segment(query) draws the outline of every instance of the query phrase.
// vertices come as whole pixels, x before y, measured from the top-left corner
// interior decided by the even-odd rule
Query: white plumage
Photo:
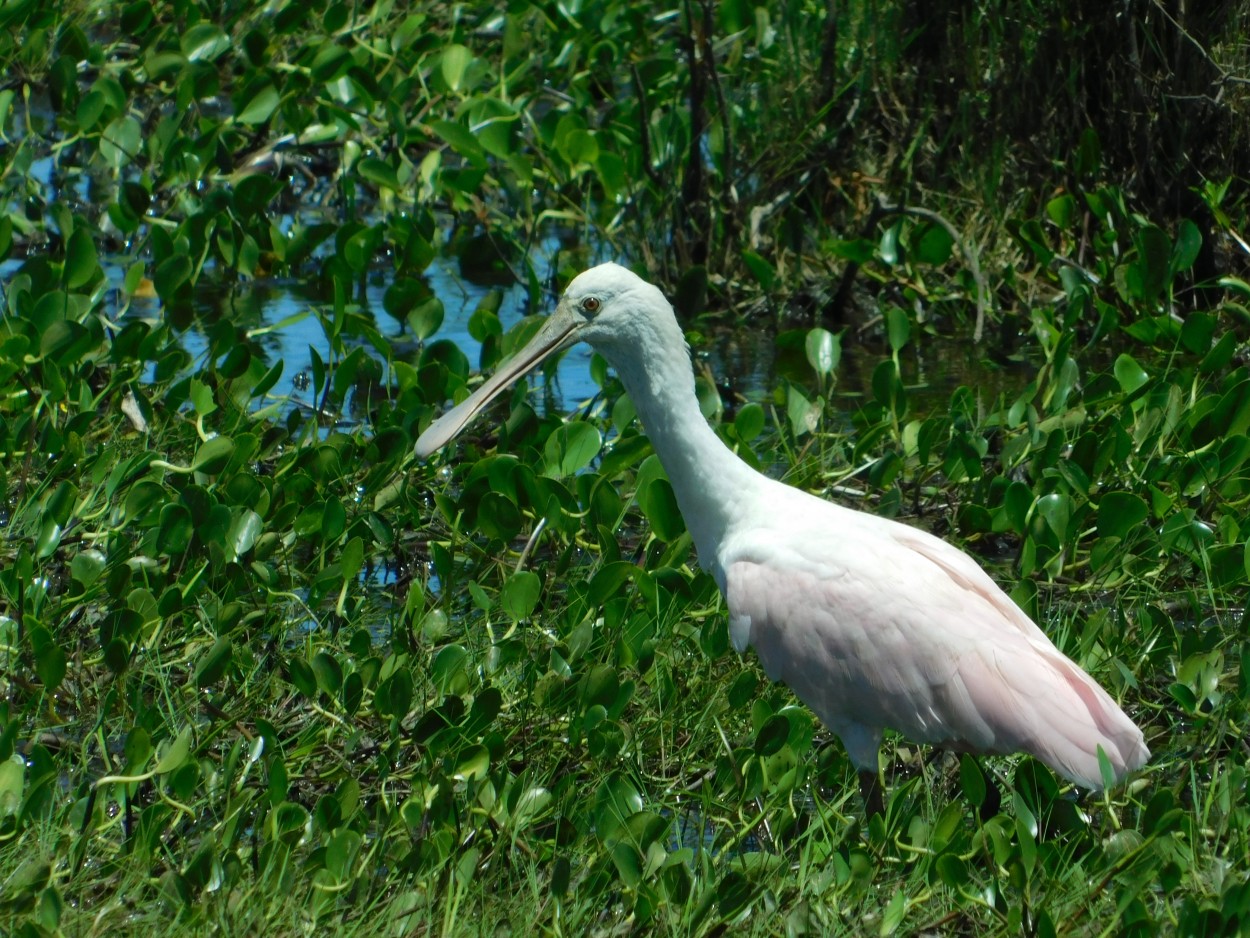
[[[1101,746],[1118,782],[1150,757],[1141,732],[1099,685],[1061,652],[966,553],[919,529],[835,505],[761,475],[730,451],[701,417],[683,333],[662,293],[621,266],[603,264],[576,277],[534,340],[472,395],[429,427],[416,443],[417,455],[427,455],[450,440],[498,391],[556,350],[580,339],[594,346],[616,369],[668,474],[703,567],[714,576],[728,602],[731,638],[739,653],[753,647],[770,678],[785,682],[843,742],[860,775],[870,810],[881,810],[875,782],[882,731],[890,727],[917,741],[975,753],[1028,752],[1069,780],[1096,791],[1103,786],[1097,752]]]

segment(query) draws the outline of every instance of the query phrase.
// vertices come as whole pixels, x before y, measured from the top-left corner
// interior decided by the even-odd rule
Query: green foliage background
[[[1243,623],[1249,559],[1250,370],[1246,365],[1246,7],[1230,2],[1195,12],[1157,2],[928,4],[691,2],[681,4],[35,3],[0,3],[0,512],[0,920],[11,934],[627,933],[1237,933],[1249,912],[1245,731],[1250,660]],[[753,329],[780,349],[770,386],[724,395],[702,374],[704,410],[742,457],[803,487],[928,526],[978,555],[1065,650],[1127,704],[1156,755],[1138,780],[1100,800],[1077,796],[1028,759],[958,760],[891,741],[889,816],[865,828],[846,756],[805,709],[730,651],[716,586],[698,571],[670,488],[615,379],[595,360],[597,396],[572,419],[535,407],[521,390],[458,450],[417,466],[408,455],[418,431],[474,381],[466,355],[439,334],[445,308],[426,277],[436,259],[453,259],[466,282],[523,290],[535,315],[582,266],[624,258],[672,295],[698,352],[722,329]],[[287,364],[270,354],[245,298],[271,280],[300,282],[328,353],[313,351],[306,399],[277,394]],[[1007,391],[961,386],[937,403],[909,378],[916,358],[949,338],[978,346]],[[469,324],[488,369],[533,333],[533,317],[505,330],[494,291]],[[376,281],[387,283],[381,311],[364,301]]]

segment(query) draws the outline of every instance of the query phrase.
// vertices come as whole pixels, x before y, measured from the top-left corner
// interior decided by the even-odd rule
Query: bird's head
[[[585,271],[570,282],[552,315],[545,320],[532,340],[503,365],[472,394],[433,423],[419,437],[415,449],[418,457],[425,457],[449,442],[492,400],[516,379],[536,367],[550,355],[578,341],[585,341],[596,347],[605,348],[619,342],[630,342],[649,316],[672,318],[671,308],[659,290],[620,265],[608,262]]]

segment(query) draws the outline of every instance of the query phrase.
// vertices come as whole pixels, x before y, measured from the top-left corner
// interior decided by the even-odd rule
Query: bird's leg
[[[858,772],[861,794],[865,805],[865,818],[870,821],[874,814],[880,814],[884,820],[885,814],[879,773],[875,771],[862,770]]]

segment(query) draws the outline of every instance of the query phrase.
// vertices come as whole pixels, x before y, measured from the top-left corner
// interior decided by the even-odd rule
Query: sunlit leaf
[[[440,63],[440,70],[444,80],[449,88],[453,91],[459,91],[462,85],[467,70],[473,60],[472,52],[465,46],[458,44],[451,44],[444,48]]]
[[[265,82],[258,87],[253,87],[239,109],[236,118],[240,123],[251,126],[262,124],[268,121],[280,103],[279,93],[272,83]]]

